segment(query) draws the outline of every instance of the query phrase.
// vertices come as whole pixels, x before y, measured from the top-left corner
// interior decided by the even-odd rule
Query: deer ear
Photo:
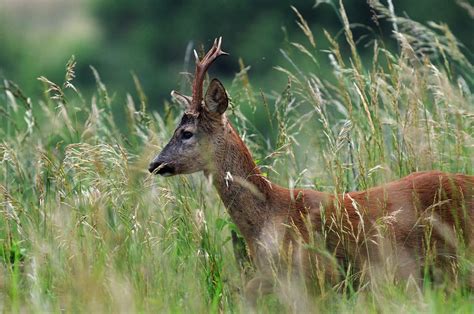
[[[206,92],[205,99],[205,103],[210,112],[218,113],[219,114],[223,114],[226,110],[228,106],[228,97],[225,89],[221,82],[217,79],[213,79],[210,84]]]
[[[188,96],[182,94],[173,90],[171,93],[172,98],[178,103],[185,108],[189,108],[191,106],[191,102],[192,98]]]

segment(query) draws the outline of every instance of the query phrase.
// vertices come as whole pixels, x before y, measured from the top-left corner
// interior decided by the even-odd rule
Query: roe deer
[[[378,267],[385,267],[389,262],[393,270],[392,279],[401,280],[413,279],[420,283],[428,267],[441,266],[443,270],[452,270],[461,249],[469,253],[474,249],[474,176],[444,173],[439,171],[417,172],[398,180],[360,192],[354,192],[337,195],[304,189],[286,189],[271,182],[262,175],[245,144],[236,132],[227,118],[225,112],[228,106],[228,97],[223,85],[216,79],[212,79],[203,98],[203,83],[206,72],[215,59],[223,54],[220,37],[201,61],[196,54],[196,65],[191,97],[172,92],[173,97],[188,106],[170,141],[150,164],[148,171],[165,176],[194,173],[202,170],[206,176],[212,176],[215,187],[230,215],[246,241],[251,259],[257,267],[258,275],[248,282],[245,293],[252,303],[260,295],[272,292],[276,283],[274,266],[278,273],[290,272],[305,281],[304,285],[321,292],[325,286],[337,286],[344,271],[351,268],[351,273],[366,278]]]

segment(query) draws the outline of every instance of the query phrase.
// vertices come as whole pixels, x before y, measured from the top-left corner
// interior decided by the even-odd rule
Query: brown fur
[[[251,256],[261,273],[249,285],[248,297],[257,295],[255,288],[263,294],[272,291],[272,270],[269,265],[276,260],[284,272],[288,269],[288,259],[294,260],[292,267],[313,280],[317,280],[317,275],[323,273],[325,282],[317,283],[317,290],[324,289],[323,285],[334,285],[340,280],[339,263],[351,263],[354,272],[361,271],[364,265],[372,267],[383,263],[387,248],[380,246],[389,244],[390,257],[394,258],[397,279],[407,279],[411,276],[420,281],[425,263],[424,258],[428,250],[434,250],[440,260],[444,258],[446,263],[455,258],[460,244],[465,247],[472,246],[473,238],[474,203],[473,199],[474,177],[460,174],[449,174],[437,171],[418,172],[393,182],[361,192],[353,192],[337,196],[312,190],[289,190],[268,181],[260,172],[247,148],[223,114],[219,118],[203,111],[196,124],[208,135],[206,165],[203,170],[207,176],[211,176],[215,186],[232,219],[246,240]],[[301,254],[301,243],[307,244],[316,240],[324,242],[322,249],[333,255],[334,259],[307,249]],[[274,248],[265,240],[265,236],[278,238]],[[432,232],[428,244],[426,236],[427,225],[431,225]],[[290,245],[295,256],[287,257]],[[196,162],[195,156],[186,160]],[[313,270],[319,262],[318,271]]]
[[[406,279],[410,276],[419,281],[425,264],[424,258],[428,250],[434,250],[440,260],[445,259],[446,263],[455,258],[460,245],[468,247],[473,245],[474,196],[474,177],[460,174],[450,174],[437,171],[418,172],[393,182],[361,192],[353,192],[337,196],[312,190],[288,190],[270,182],[262,176],[245,145],[227,121],[226,126],[214,144],[214,154],[211,159],[213,170],[206,171],[213,176],[215,186],[231,216],[247,242],[252,256],[259,267],[265,269],[269,262],[268,250],[262,240],[266,225],[274,224],[284,244],[283,252],[287,251],[289,243],[293,243],[293,251],[300,239],[307,243],[321,237],[322,230],[326,235],[324,249],[333,254],[337,261],[349,260],[357,273],[367,262],[374,266],[384,261],[380,254],[388,249],[378,247],[387,244],[379,239],[389,240],[391,257],[395,259],[396,279]],[[339,279],[337,266],[328,259],[326,279],[330,281]],[[311,276],[310,264],[303,267],[306,276]],[[225,181],[226,173],[232,173],[234,182]],[[430,225],[432,232],[428,240],[426,233]],[[327,222],[322,222],[322,209]],[[311,257],[305,256],[306,263],[310,263]],[[241,181],[249,182],[251,186],[243,185]],[[363,222],[364,230],[359,227]]]
[[[203,171],[213,182],[232,219],[245,239],[251,256],[259,271],[256,277],[248,283],[246,295],[253,302],[259,294],[271,293],[278,277],[290,273],[292,278],[303,278],[310,290],[316,289],[322,293],[327,287],[337,285],[341,279],[341,269],[350,269],[361,282],[381,274],[386,275],[387,264],[393,266],[393,280],[407,280],[411,277],[418,283],[427,267],[438,266],[448,271],[462,250],[472,252],[474,245],[474,176],[444,173],[439,171],[417,172],[396,181],[361,192],[354,192],[338,195],[303,189],[288,190],[267,180],[260,172],[247,148],[224,114],[228,101],[224,86],[214,79],[207,90],[204,105],[193,107],[186,113],[169,143],[150,165],[150,171],[166,175],[171,175]],[[184,132],[192,132],[192,137],[186,138]]]

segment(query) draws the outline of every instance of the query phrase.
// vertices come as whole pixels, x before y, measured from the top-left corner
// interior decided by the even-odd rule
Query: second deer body
[[[371,279],[375,276],[387,276],[386,268],[390,266],[393,279],[420,282],[428,270],[437,269],[452,270],[461,252],[471,252],[474,248],[474,176],[451,174],[436,171],[418,172],[396,181],[361,192],[354,192],[338,195],[303,189],[290,190],[272,183],[261,174],[249,151],[224,114],[229,103],[225,89],[219,81],[212,80],[203,98],[202,91],[204,76],[211,63],[222,54],[220,39],[202,60],[197,60],[192,99],[175,93],[176,98],[188,106],[171,140],[150,165],[149,171],[166,176],[203,171],[207,177],[212,175],[214,184],[232,219],[245,239],[251,256],[259,271],[257,276],[247,284],[247,297],[254,300],[257,295],[273,291],[279,276],[291,272],[293,277],[302,279],[310,290],[321,290],[338,285],[348,269],[357,277]]]

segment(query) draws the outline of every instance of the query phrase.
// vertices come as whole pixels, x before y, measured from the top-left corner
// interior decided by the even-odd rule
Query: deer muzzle
[[[163,162],[159,160],[155,160],[151,162],[149,166],[148,171],[153,174],[158,174],[164,176],[171,176],[175,174],[175,168],[171,165],[167,163]]]

